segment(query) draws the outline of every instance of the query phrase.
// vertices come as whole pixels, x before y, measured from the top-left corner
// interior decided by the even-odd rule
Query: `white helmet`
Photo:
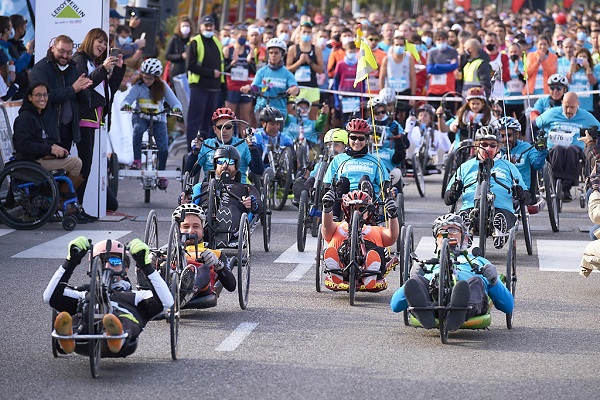
[[[548,79],[547,84],[550,85],[556,85],[556,84],[564,86],[565,88],[568,87],[568,82],[567,77],[561,74],[552,74]]]
[[[149,58],[144,61],[141,66],[140,71],[145,74],[157,76],[161,76],[163,71],[162,63],[158,59],[154,58]]]
[[[282,50],[284,54],[287,52],[287,47],[286,42],[278,38],[274,37],[268,41],[266,45],[267,49],[268,50],[273,47],[278,48]]]
[[[182,217],[182,213],[188,214],[192,214],[196,215],[200,218],[203,225],[204,226],[206,219],[206,215],[203,209],[199,206],[190,202],[189,204],[183,204],[177,207],[172,214],[172,221],[182,222],[181,215]]]
[[[386,102],[385,102],[379,97],[374,97],[369,100],[367,105],[369,108],[372,107],[374,108],[378,106],[386,106]]]
[[[379,93],[379,96],[384,103],[387,104],[395,103],[396,99],[396,94],[395,90],[389,87],[384,87],[386,88],[381,89]]]

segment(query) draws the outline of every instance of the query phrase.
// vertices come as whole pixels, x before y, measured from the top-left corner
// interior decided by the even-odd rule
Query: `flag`
[[[414,44],[407,41],[405,43],[405,50],[409,52],[415,59],[416,61],[420,63],[420,59],[421,60],[419,52],[417,50],[415,45]]]
[[[514,13],[518,13],[523,6],[525,2],[525,0],[513,0],[512,2],[511,9],[513,12]],[[566,5],[565,3],[565,7],[567,7]]]
[[[359,49],[360,49],[358,62],[357,67],[356,77],[354,83],[354,88],[362,81],[368,77],[369,73],[379,68],[374,56],[369,46],[365,40],[361,40]]]

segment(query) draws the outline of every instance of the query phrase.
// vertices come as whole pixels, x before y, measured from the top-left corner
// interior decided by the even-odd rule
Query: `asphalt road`
[[[253,234],[252,267],[249,307],[243,311],[239,308],[237,294],[223,292],[216,308],[183,312],[180,334],[179,361],[170,360],[168,325],[163,321],[151,321],[142,334],[137,353],[125,359],[102,359],[99,379],[91,379],[88,358],[74,354],[53,358],[50,345],[51,311],[41,300],[45,286],[66,255],[68,238],[58,222],[34,231],[13,231],[0,224],[0,289],[3,312],[0,321],[0,387],[3,399],[110,398],[161,398],[200,397],[261,399],[482,398],[590,399],[598,397],[598,379],[594,376],[600,354],[597,334],[599,325],[600,277],[596,273],[586,279],[576,274],[582,241],[589,239],[584,231],[590,224],[586,214],[575,202],[564,205],[560,233],[552,233],[546,211],[531,217],[534,240],[534,256],[526,256],[522,234],[518,238],[518,282],[514,328],[508,331],[503,313],[493,309],[490,330],[452,332],[448,345],[441,344],[438,332],[403,326],[401,315],[390,312],[389,299],[400,283],[397,271],[389,275],[390,287],[381,293],[358,293],[356,306],[350,307],[347,293],[315,292],[315,265],[310,265],[315,245],[310,239],[304,256],[295,251],[297,210],[290,205],[273,214],[272,252],[264,253],[260,229]],[[170,214],[176,203],[177,185],[174,181],[167,192],[153,192],[150,204],[143,204],[143,191],[136,180],[121,181],[119,197],[121,213],[129,216],[119,221],[101,221],[76,227],[77,235],[85,230],[117,235],[124,242],[143,236],[145,217],[151,207],[159,214],[159,242],[166,243]],[[431,240],[431,221],[448,209],[439,197],[441,176],[426,177],[428,196],[420,199],[413,183],[406,188],[407,223],[415,225],[416,240]],[[489,259],[500,265],[505,263],[506,251],[491,249]],[[84,280],[84,268],[79,268],[73,281]],[[51,241],[49,251],[35,248]],[[561,265],[566,271],[546,271]]]

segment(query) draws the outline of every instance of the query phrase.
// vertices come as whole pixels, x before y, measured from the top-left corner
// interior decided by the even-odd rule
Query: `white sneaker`
[[[495,249],[501,249],[504,245],[508,238],[506,217],[501,213],[496,213],[494,217],[493,224],[494,230],[493,235],[493,241]]]

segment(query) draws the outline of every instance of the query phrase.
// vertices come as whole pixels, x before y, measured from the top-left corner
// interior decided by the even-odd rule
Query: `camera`
[[[584,128],[580,128],[580,137],[585,137],[586,135],[586,130],[587,130],[590,136],[595,140],[599,139],[598,138],[598,126],[590,126],[592,127]]]

